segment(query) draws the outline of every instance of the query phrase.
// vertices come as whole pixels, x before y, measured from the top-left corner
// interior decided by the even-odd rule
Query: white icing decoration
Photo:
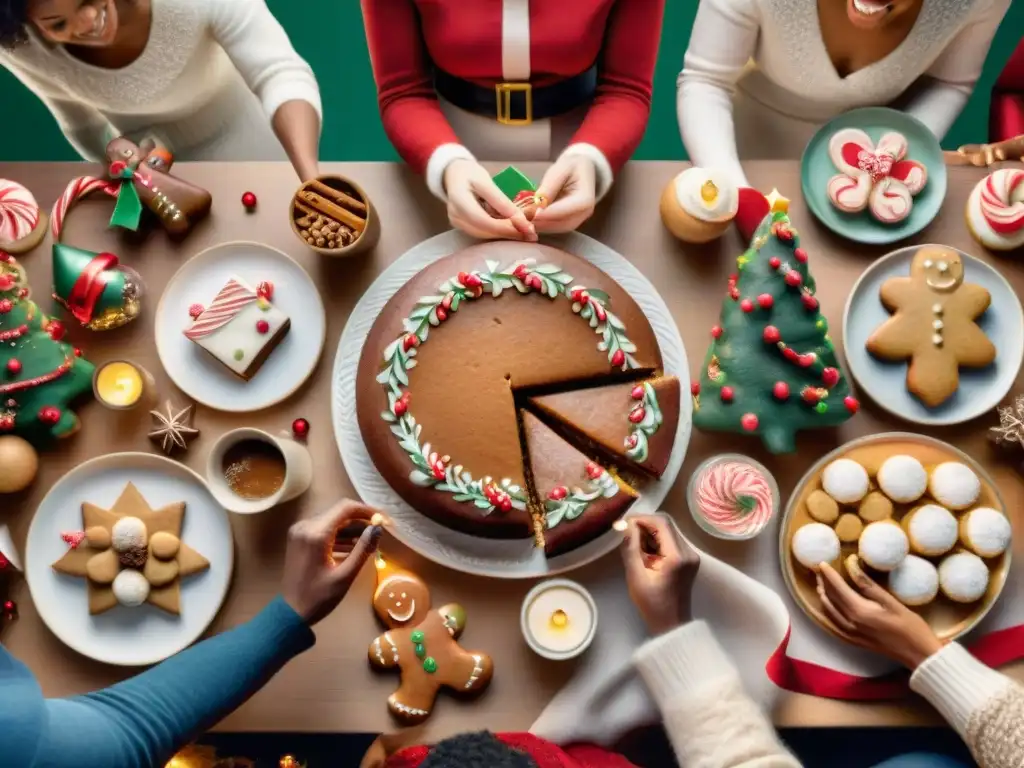
[[[380,638],[376,638],[374,642],[374,652],[379,664],[383,665],[385,664],[385,660],[383,656],[382,647],[380,642]]]
[[[397,664],[399,661],[399,655],[397,646],[392,638],[389,633],[386,632],[383,636],[389,646],[389,649],[393,657],[393,663]]]
[[[464,686],[464,689],[468,690],[472,688],[479,678],[483,671],[483,660],[480,655],[474,654],[472,657],[474,661],[474,666],[470,676]]]
[[[923,263],[924,268],[927,269],[931,269],[934,264],[934,262],[930,259],[926,259]]]
[[[933,305],[932,310],[934,314],[939,315],[943,314],[944,310],[943,305],[937,303]]]
[[[150,583],[140,571],[133,569],[123,569],[117,575],[112,584],[112,590],[119,603],[127,607],[137,607],[146,602],[150,592]]]
[[[738,188],[723,174],[713,170],[692,167],[678,174],[674,181],[674,188],[676,200],[682,210],[700,221],[713,222],[728,221],[735,217],[738,210]],[[717,191],[715,198],[710,202],[705,201],[702,192],[707,181],[713,184]]]
[[[410,603],[408,609],[405,613],[398,614],[389,608],[387,612],[391,619],[399,623],[404,623],[410,620],[413,616],[415,612],[415,598]],[[395,607],[401,607],[401,602],[397,602]]]
[[[943,338],[941,334],[937,333],[933,335],[932,340],[933,344],[937,347],[941,347],[943,344]]]
[[[949,270],[949,266],[947,262],[940,260],[937,264],[937,269],[941,272],[946,272]]]
[[[933,328],[938,331],[942,330],[944,326],[943,321],[939,320],[934,320],[932,324]]]
[[[428,711],[408,706],[398,701],[393,694],[389,697],[389,701],[395,709],[404,714],[411,716],[425,716],[429,714]]]
[[[145,523],[137,517],[128,516],[121,518],[115,522],[111,529],[111,545],[116,552],[123,552],[137,548],[143,548],[147,545],[148,535]]]

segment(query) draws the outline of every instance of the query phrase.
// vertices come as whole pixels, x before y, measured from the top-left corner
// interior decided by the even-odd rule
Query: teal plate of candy
[[[981,260],[949,246],[923,245],[900,248],[875,261],[858,279],[849,296],[843,318],[843,344],[849,372],[857,384],[859,393],[866,395],[885,411],[911,422],[931,426],[959,424],[993,412],[1011,390],[1024,357],[1024,310],[1012,287],[996,268]],[[922,248],[940,248],[960,255],[964,268],[964,282],[983,286],[991,295],[991,304],[976,322],[996,348],[996,359],[991,365],[980,369],[960,369],[958,390],[938,407],[931,408],[925,405],[908,390],[906,380],[909,362],[888,362],[877,359],[866,350],[867,339],[892,315],[880,302],[881,285],[890,278],[909,276],[912,257]]]
[[[919,233],[934,220],[942,206],[947,188],[947,171],[939,142],[927,127],[917,119],[900,111],[882,107],[868,107],[850,111],[838,116],[822,127],[812,138],[805,149],[801,163],[801,178],[803,195],[808,207],[819,221],[838,235],[859,243],[874,245],[894,243]],[[908,217],[894,224],[881,223],[866,209],[857,213],[842,212],[831,203],[827,192],[829,180],[839,172],[829,155],[829,141],[836,132],[847,128],[863,130],[876,143],[885,134],[894,130],[907,138],[908,148],[905,159],[918,161],[927,168],[928,178],[924,188],[913,199],[913,206]]]

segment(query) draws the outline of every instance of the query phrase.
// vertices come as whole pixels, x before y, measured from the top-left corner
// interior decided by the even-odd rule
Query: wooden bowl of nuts
[[[290,212],[292,229],[300,239],[316,252],[330,256],[345,256],[358,254],[374,248],[380,236],[380,222],[376,211],[361,187],[349,179],[339,176],[322,176],[303,184],[293,197]]]

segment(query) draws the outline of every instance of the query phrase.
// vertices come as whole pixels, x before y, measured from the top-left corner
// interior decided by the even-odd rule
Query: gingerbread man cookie
[[[889,278],[881,287],[880,295],[882,303],[893,315],[870,336],[866,344],[867,350],[878,359],[895,362],[909,360],[906,387],[928,407],[938,407],[955,393],[959,385],[959,368],[984,368],[995,360],[996,348],[975,321],[989,308],[991,296],[983,286],[964,282],[964,265],[960,254],[954,250],[937,246],[928,246],[919,250],[912,259],[910,277]]]
[[[373,600],[374,611],[389,630],[371,643],[368,652],[369,664],[376,669],[399,669],[401,676],[400,688],[388,697],[388,707],[393,716],[404,724],[411,725],[421,722],[430,715],[439,689],[444,686],[461,695],[476,695],[487,687],[493,675],[493,660],[485,653],[464,650],[457,641],[465,626],[465,613],[460,605],[447,605],[435,611],[431,609],[429,589],[423,581],[413,574],[392,567],[378,555],[376,561],[378,578]]]

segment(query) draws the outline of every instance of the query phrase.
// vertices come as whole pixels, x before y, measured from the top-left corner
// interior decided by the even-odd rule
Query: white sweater
[[[50,46],[31,30],[29,42],[11,51],[0,51],[0,62],[39,97],[51,111],[68,140],[86,160],[102,160],[108,140],[122,134],[137,140],[151,136],[173,152],[177,160],[286,160],[285,152],[272,131],[270,120],[281,105],[292,100],[305,100],[321,113],[319,89],[311,68],[295,51],[286,34],[262,0],[151,0],[152,16],[150,39],[141,56],[125,67],[113,70],[91,66],[71,56],[63,46]]]
[[[689,768],[800,768],[800,763],[780,742],[768,715],[745,693],[739,674],[704,622],[695,621],[647,642],[636,653],[633,660],[658,706],[680,767]],[[982,768],[1024,768],[1024,689],[1005,676],[983,665],[958,644],[950,644],[920,665],[911,678],[911,688],[928,700],[961,736]]]
[[[739,159],[798,158],[816,129],[836,115],[857,107],[887,105],[904,96],[903,109],[921,120],[941,140],[965,105],[981,72],[992,39],[1011,0],[925,0],[916,23],[904,42],[885,58],[842,79],[835,70],[821,37],[816,0],[701,0],[677,89],[677,111],[683,142],[694,164],[727,172],[737,184],[748,185]]]

